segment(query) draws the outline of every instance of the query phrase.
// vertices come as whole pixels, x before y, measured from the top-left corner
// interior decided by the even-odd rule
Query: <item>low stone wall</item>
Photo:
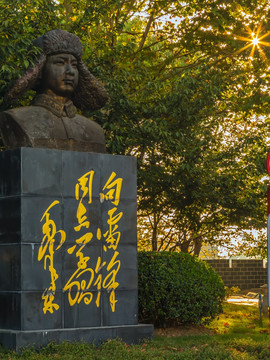
[[[225,286],[231,287],[234,286],[238,286],[242,290],[257,288],[267,283],[267,267],[264,267],[264,260],[244,259],[210,259],[205,261],[212,266],[221,277],[223,281]]]

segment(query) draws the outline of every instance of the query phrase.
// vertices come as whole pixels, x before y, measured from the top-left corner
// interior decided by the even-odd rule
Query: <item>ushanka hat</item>
[[[63,30],[58,29],[56,30],[51,30],[33,41],[33,45],[40,48],[42,50],[34,66],[29,68],[16,82],[7,95],[5,99],[8,103],[20,97],[25,92],[28,90],[33,89],[38,91],[38,84],[41,78],[42,82],[42,70],[46,62],[47,56],[54,55],[60,53],[66,53],[71,54],[77,58],[78,64],[79,80],[78,85],[74,92],[71,99],[75,106],[83,110],[96,110],[102,107],[108,99],[108,94],[99,81],[92,75],[83,62],[81,58],[83,49],[80,39],[75,35]]]

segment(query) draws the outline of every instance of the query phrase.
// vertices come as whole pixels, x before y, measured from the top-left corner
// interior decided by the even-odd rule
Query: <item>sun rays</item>
[[[264,39],[270,35],[270,31],[265,33],[262,36],[261,31],[261,25],[259,25],[257,29],[255,31],[253,30],[248,26],[247,27],[247,36],[241,36],[235,35],[235,39],[247,42],[247,44],[237,51],[236,51],[235,55],[249,48],[251,48],[249,58],[253,60],[255,52],[257,50],[260,56],[263,60],[268,61],[264,51],[263,50],[263,46],[270,46],[270,43],[264,40]]]

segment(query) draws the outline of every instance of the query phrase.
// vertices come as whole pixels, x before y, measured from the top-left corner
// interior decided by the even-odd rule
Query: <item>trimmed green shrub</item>
[[[203,322],[208,322],[216,316],[222,311],[222,301],[225,296],[224,284],[218,274],[207,263],[202,261],[197,258],[185,253],[157,252],[138,252],[138,278],[139,300],[139,321],[154,323],[155,326],[167,326],[173,323],[180,323],[199,324]]]

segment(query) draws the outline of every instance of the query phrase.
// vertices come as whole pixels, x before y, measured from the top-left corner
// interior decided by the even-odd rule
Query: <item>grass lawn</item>
[[[265,318],[260,321],[259,312],[258,308],[247,306],[231,305],[225,303],[224,312],[219,318],[214,320],[206,329],[212,333],[201,335],[178,336],[177,328],[170,336],[155,336],[154,340],[135,346],[129,346],[119,341],[113,340],[107,342],[100,347],[90,346],[86,344],[74,344],[66,343],[59,345],[51,344],[37,353],[27,348],[20,355],[10,351],[0,350],[0,359],[30,359],[43,360],[48,359],[71,360],[79,359],[94,360],[121,360],[138,359],[142,360],[155,359],[181,359],[185,360],[194,359],[203,360],[250,359],[270,359],[270,329],[269,320]],[[188,334],[192,334],[192,329],[187,329]],[[185,329],[181,329],[181,333],[185,333]]]

